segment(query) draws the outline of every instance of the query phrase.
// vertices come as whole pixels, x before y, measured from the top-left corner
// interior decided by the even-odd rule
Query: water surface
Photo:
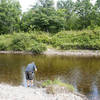
[[[62,56],[51,56],[39,55],[35,56],[29,55],[16,55],[10,54],[6,55],[4,54],[0,54],[0,83],[5,83],[18,86],[19,85],[25,84],[26,80],[25,79],[24,71],[27,65],[33,61],[36,63],[38,70],[38,71],[35,76],[36,80],[40,81],[41,80],[51,79],[53,80],[58,78],[67,83],[74,85],[75,89],[81,93],[85,94],[91,100],[99,100],[100,96],[100,58],[98,57],[78,57],[70,56],[72,57]]]

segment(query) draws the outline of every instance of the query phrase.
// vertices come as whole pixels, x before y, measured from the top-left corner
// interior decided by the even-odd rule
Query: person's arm
[[[35,71],[37,71],[37,68],[35,68]]]
[[[37,71],[37,68],[35,64],[34,66],[34,70]]]

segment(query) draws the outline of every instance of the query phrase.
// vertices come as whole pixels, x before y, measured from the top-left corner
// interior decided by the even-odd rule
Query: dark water
[[[0,54],[0,81],[1,83],[5,83],[15,85],[20,85],[24,84],[25,86],[25,78],[24,71],[26,66],[33,61],[36,63],[38,70],[38,71],[36,74],[36,80],[43,80],[50,79],[54,79],[58,78],[67,83],[73,84],[76,89],[76,91],[78,91],[81,93],[85,94],[91,100],[100,100],[100,58],[98,57],[75,57],[57,56],[51,56],[39,55],[35,56],[29,55],[8,55]]]

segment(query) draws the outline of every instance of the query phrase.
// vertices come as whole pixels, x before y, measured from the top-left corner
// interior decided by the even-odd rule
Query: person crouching
[[[33,72],[37,71],[37,68],[35,64],[34,63],[33,61],[32,63],[28,64],[25,71],[25,72],[27,83],[28,88],[30,86],[30,82],[31,82],[31,86],[33,86],[33,78],[35,73]]]

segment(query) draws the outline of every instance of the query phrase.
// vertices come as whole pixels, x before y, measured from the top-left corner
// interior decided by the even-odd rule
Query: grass
[[[42,85],[44,87],[48,87],[50,85],[58,85],[58,86],[67,88],[69,91],[74,91],[75,90],[73,86],[71,84],[65,83],[60,80],[53,80],[55,81],[49,80],[47,80],[43,82]]]

